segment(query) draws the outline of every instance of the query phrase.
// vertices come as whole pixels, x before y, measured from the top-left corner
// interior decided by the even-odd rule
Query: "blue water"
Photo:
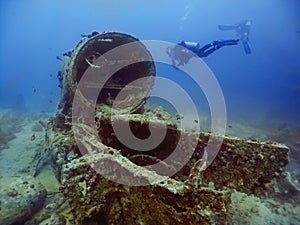
[[[32,118],[47,121],[49,114],[56,114],[61,93],[57,75],[63,63],[57,58],[74,48],[81,39],[81,35],[93,32],[115,31],[129,34],[142,40],[157,40],[178,43],[183,40],[197,42],[202,46],[216,40],[237,39],[235,31],[222,31],[218,29],[218,24],[235,24],[247,19],[253,21],[249,37],[252,53],[246,55],[241,43],[235,46],[226,46],[202,59],[209,67],[217,79],[224,96],[228,120],[226,134],[249,139],[270,140],[286,144],[289,148],[289,163],[286,170],[290,175],[291,182],[283,181],[278,185],[283,202],[293,202],[297,206],[294,217],[298,217],[300,197],[300,162],[299,158],[300,146],[300,0],[133,0],[0,0],[0,119],[9,121],[1,124],[0,133],[7,138],[0,141],[1,158],[0,180],[6,182],[6,176],[24,176],[19,168],[28,168],[40,146],[37,141],[44,139],[44,133],[37,133],[23,124],[23,117],[14,125],[15,118],[22,114],[7,116],[12,111],[7,111],[6,117],[2,116],[2,109],[14,109],[27,112],[41,113],[41,117]],[[205,95],[196,83],[182,71],[161,63],[156,63],[157,74],[175,81],[190,95],[201,115],[204,122],[209,121],[209,105]],[[163,99],[154,98],[147,101],[153,104],[165,106],[172,115],[176,113],[176,107]],[[290,217],[292,209],[287,214],[275,205],[270,208],[282,217]],[[176,90],[169,90],[167,86],[163,91],[173,94],[180,105],[183,101]],[[13,144],[7,143],[25,126],[21,136],[16,135],[18,141]],[[236,214],[253,218],[250,211],[244,214],[242,209]],[[199,125],[199,121],[192,118],[194,128]],[[16,147],[24,141],[24,146]],[[241,201],[240,205],[246,204]]]
[[[156,0],[139,1],[135,0],[121,1],[114,0],[106,1],[27,0],[19,0],[9,1],[1,0],[0,11],[0,107],[14,107],[22,110],[55,112],[60,93],[56,76],[61,64],[56,58],[74,47],[79,42],[81,34],[87,34],[93,31],[116,31],[128,33],[142,40],[161,40],[177,43],[182,40],[195,41],[203,45],[214,40],[236,38],[234,32],[218,30],[218,24],[233,24],[250,18],[253,22],[250,37],[252,49],[252,54],[246,55],[241,45],[222,48],[203,60],[207,63],[214,73],[223,91],[227,108],[228,117],[235,117],[258,119],[269,121],[280,121],[299,124],[300,120],[300,33],[300,2],[296,0],[253,0],[249,1],[231,0],[194,0],[188,1]],[[191,94],[197,96],[198,92],[191,83]],[[168,73],[179,73],[170,67]],[[182,78],[181,82],[186,85],[190,82]]]

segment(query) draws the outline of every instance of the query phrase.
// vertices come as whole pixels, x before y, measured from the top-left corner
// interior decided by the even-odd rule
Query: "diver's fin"
[[[246,54],[251,54],[252,53],[249,40],[247,39],[243,39],[245,40],[242,40],[243,47]]]
[[[226,24],[222,25],[218,25],[219,30],[225,31],[230,30],[234,30],[239,26],[235,25]]]

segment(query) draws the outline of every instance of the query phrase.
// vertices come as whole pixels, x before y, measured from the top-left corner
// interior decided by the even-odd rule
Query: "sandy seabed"
[[[43,207],[49,207],[50,204],[55,204],[52,199],[54,194],[59,192],[59,183],[56,179],[51,167],[50,159],[45,156],[41,158],[40,152],[43,152],[43,147],[45,131],[44,128],[38,128],[41,120],[46,123],[51,115],[41,114],[29,114],[17,112],[10,110],[2,109],[0,112],[0,128],[3,133],[14,133],[14,138],[10,137],[5,145],[1,145],[0,152],[0,188],[3,188],[15,180],[21,177],[37,175],[35,179],[42,183],[47,191],[47,198]],[[254,196],[249,196],[243,193],[237,192],[232,193],[231,203],[229,213],[229,224],[300,224],[300,191],[291,193],[287,190],[283,192],[275,198],[266,198],[262,199]],[[297,189],[298,181],[300,177],[300,161],[299,157],[300,149],[300,144],[297,137],[300,137],[300,128],[280,124],[266,128],[261,125],[233,121],[229,121],[226,130],[227,135],[250,139],[278,141],[287,145],[291,150],[290,158],[291,163],[288,167],[292,180]],[[189,120],[194,122],[188,124],[190,129],[195,129],[199,124],[207,130],[209,122],[205,117],[199,121]],[[48,219],[46,219],[39,224],[46,224]],[[0,142],[5,143],[4,138]],[[16,214],[19,209],[16,208]]]

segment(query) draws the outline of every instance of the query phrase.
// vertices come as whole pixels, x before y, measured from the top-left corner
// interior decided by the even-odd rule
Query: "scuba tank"
[[[183,41],[179,44],[182,45],[182,46],[187,48],[190,49],[196,49],[197,47],[197,50],[200,46],[199,43],[195,42],[191,42]]]

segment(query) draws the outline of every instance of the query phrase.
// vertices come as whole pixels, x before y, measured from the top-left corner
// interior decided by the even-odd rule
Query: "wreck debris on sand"
[[[283,145],[226,137],[216,158],[206,170],[201,170],[202,158],[211,133],[198,133],[181,130],[176,126],[176,122],[169,113],[160,107],[149,111],[144,110],[145,98],[153,86],[155,75],[155,66],[151,60],[135,64],[118,71],[104,85],[96,101],[95,115],[93,123],[97,131],[97,138],[91,134],[90,130],[95,128],[80,124],[74,124],[72,120],[72,106],[78,83],[87,69],[91,67],[104,73],[95,60],[106,52],[120,45],[133,42],[138,40],[129,35],[115,32],[109,32],[84,38],[76,47],[65,61],[62,71],[62,93],[57,114],[49,123],[46,130],[46,145],[51,155],[52,163],[56,176],[61,183],[61,190],[70,206],[72,215],[71,224],[222,224],[226,223],[230,202],[231,190],[236,190],[250,195],[265,196],[273,192],[276,187],[276,179],[284,174],[285,168],[288,162],[288,148]],[[141,152],[128,148],[119,141],[113,129],[113,122],[121,125],[129,124],[132,132],[136,137],[143,139],[149,136],[149,125],[160,129],[163,122],[166,127],[166,134],[161,144],[150,151]],[[182,157],[189,151],[190,143],[195,143],[196,147],[188,163],[177,172],[175,168],[177,164],[176,160],[169,164],[161,163],[162,171],[175,171],[171,177],[166,177],[164,172],[160,173],[146,167],[161,162],[170,155],[177,145],[180,137],[182,141],[180,146]],[[130,97],[131,105],[137,106],[132,110],[112,109],[113,102],[121,89],[128,84],[141,77],[146,78],[146,83],[141,84],[139,92],[128,92],[127,98],[120,100],[126,103]],[[136,52],[128,52],[121,57],[143,57],[151,59],[151,55],[141,42],[137,47]],[[89,101],[92,94],[87,93],[79,95],[82,108],[91,107]],[[98,87],[89,82],[86,86],[93,89]],[[79,136],[74,137],[74,126],[76,126]],[[81,121],[91,119],[82,114]],[[125,185],[136,181],[141,181],[133,186]],[[107,64],[120,63],[107,60]],[[112,115],[118,119],[111,121]],[[111,181],[120,179],[120,183]],[[154,180],[163,180],[155,184]],[[141,185],[146,183],[150,185]]]

